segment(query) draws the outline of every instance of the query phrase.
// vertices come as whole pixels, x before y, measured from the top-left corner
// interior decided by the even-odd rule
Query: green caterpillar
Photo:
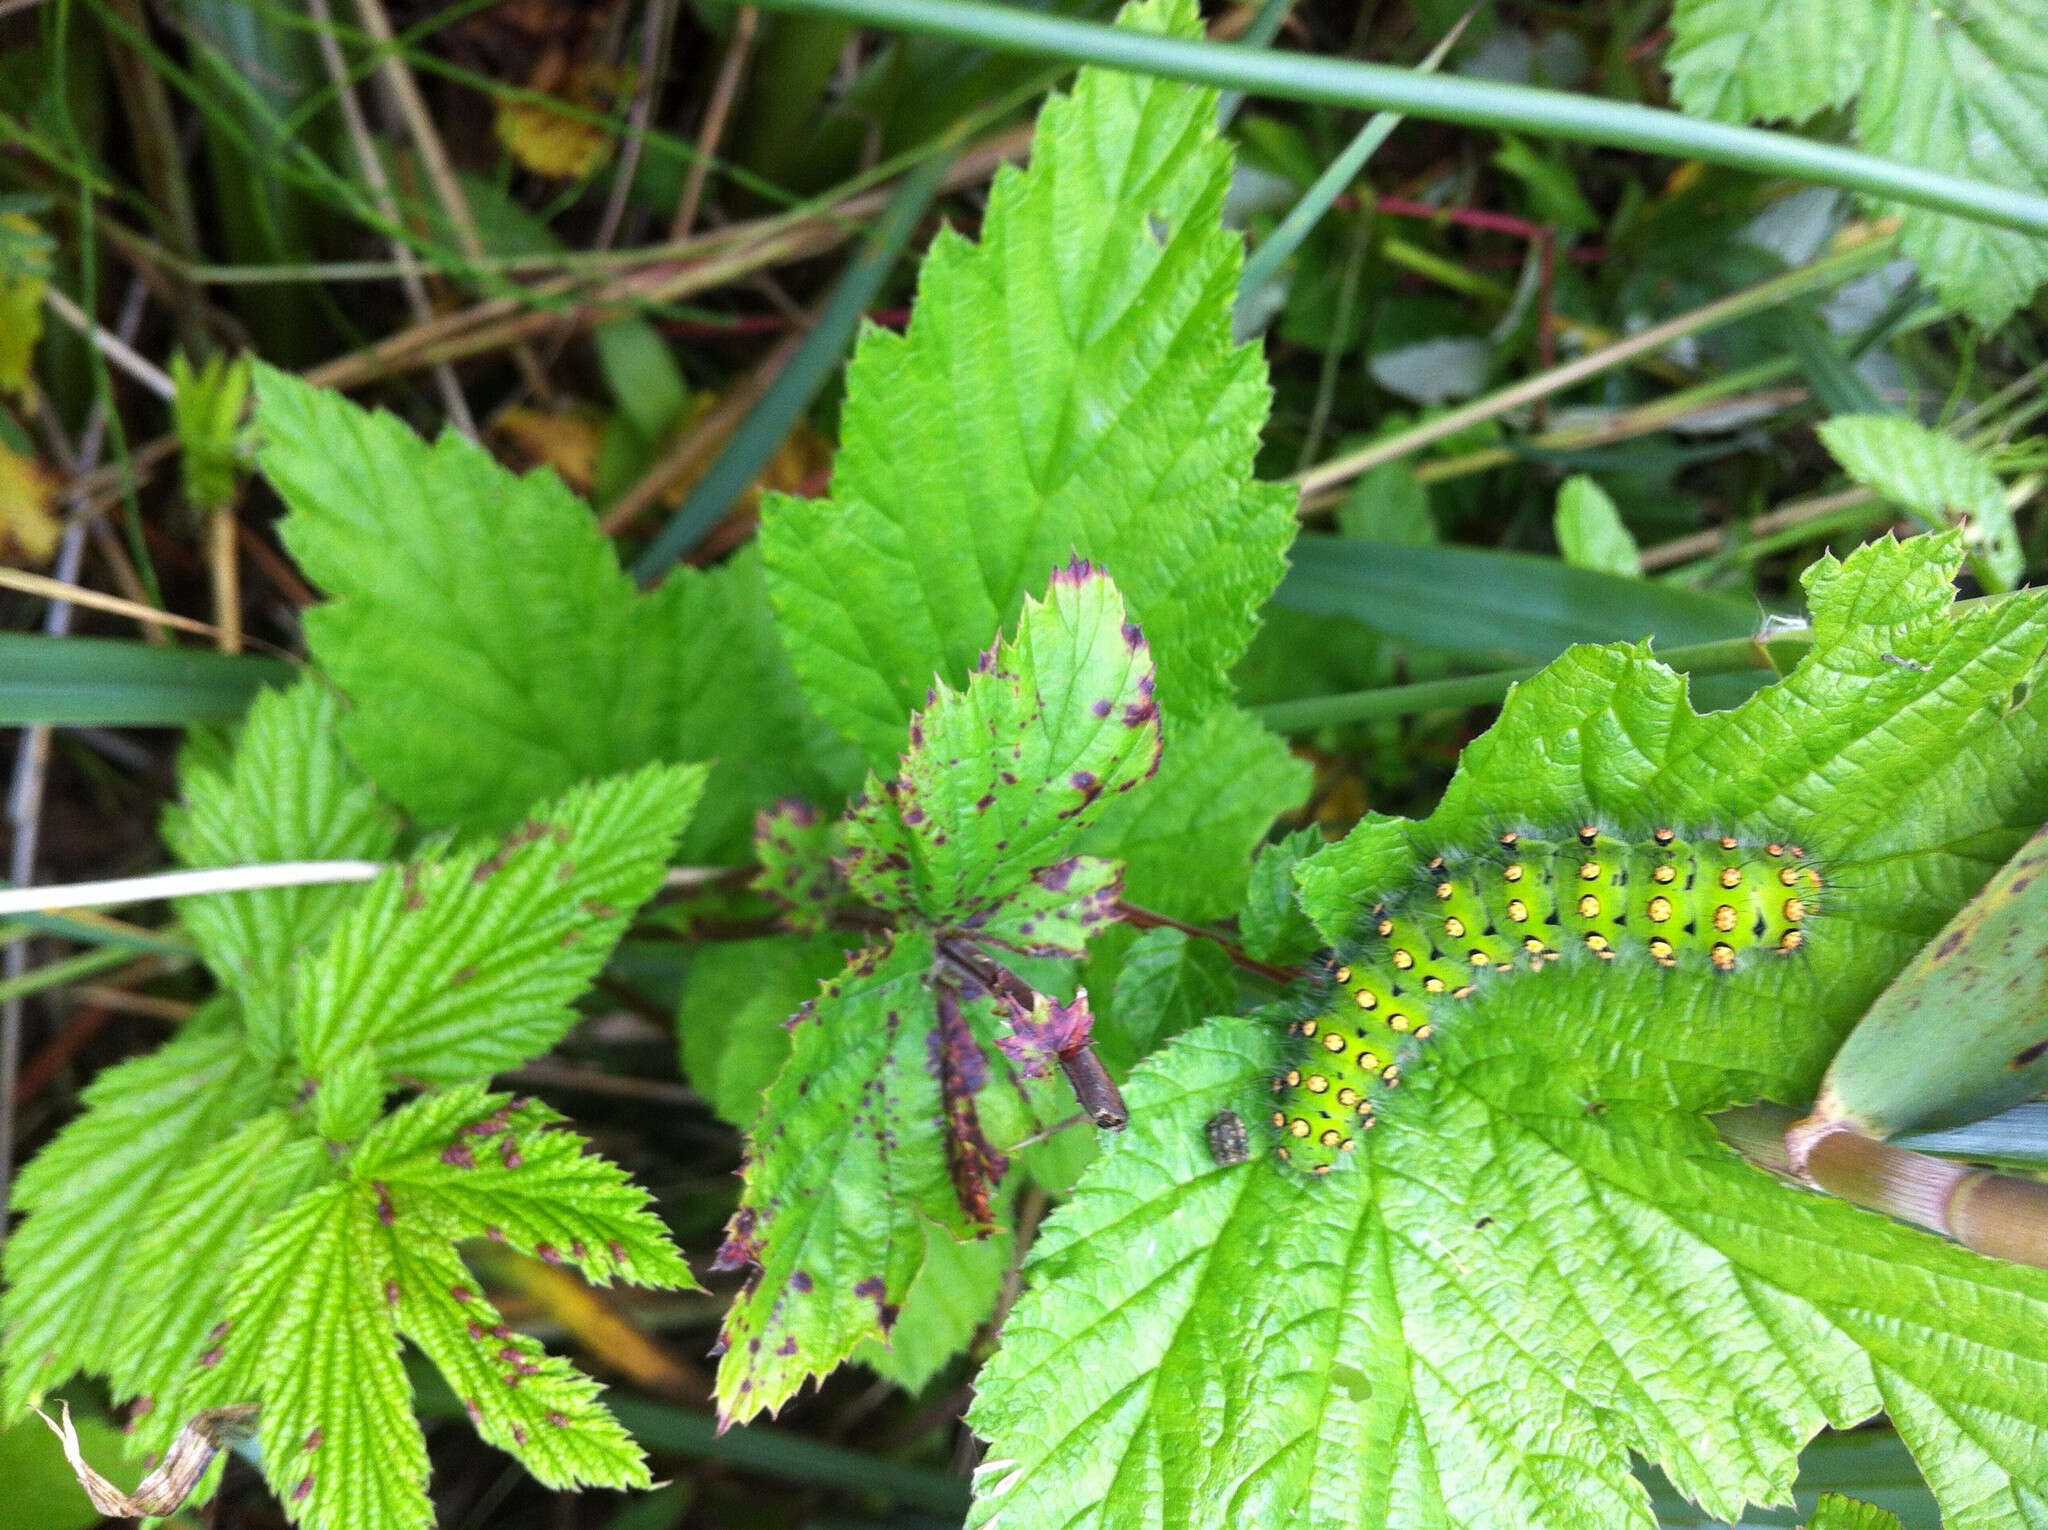
[[[1351,941],[1330,961],[1302,1016],[1289,1026],[1299,1054],[1272,1083],[1279,1158],[1310,1174],[1325,1174],[1355,1149],[1358,1137],[1374,1125],[1376,1101],[1399,1084],[1401,1064],[1443,1019],[1446,1001],[1466,998],[1491,975],[1538,969],[1577,949],[1605,961],[1639,953],[1665,969],[1697,963],[1712,971],[1730,971],[1749,952],[1791,953],[1802,945],[1802,924],[1818,908],[1823,879],[1797,845],[1747,843],[1729,835],[1688,841],[1666,827],[1644,841],[1623,840],[1586,825],[1565,839],[1534,839],[1510,831],[1479,851],[1450,851],[1428,862],[1416,886],[1371,908]]]

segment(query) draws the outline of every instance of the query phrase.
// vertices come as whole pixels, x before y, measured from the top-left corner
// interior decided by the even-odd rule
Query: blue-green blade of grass
[[[281,661],[112,640],[0,633],[0,726],[43,724],[77,726],[176,726],[238,717],[261,686],[288,684],[294,667]]]
[[[1661,646],[1685,646],[1747,637],[1757,625],[1757,609],[1749,602],[1573,567],[1547,557],[1462,547],[1404,546],[1304,535],[1291,550],[1291,570],[1274,595],[1276,604],[1313,614],[1345,616],[1389,637],[1455,651],[1545,662],[1575,643],[1654,640]]]
[[[643,584],[651,583],[684,555],[767,465],[846,351],[864,312],[900,256],[918,220],[938,190],[951,157],[941,149],[920,162],[903,181],[833,289],[817,321],[770,388],[747,415],[673,517],[662,528],[633,564],[633,575]]]
[[[1374,722],[1431,711],[1499,703],[1513,686],[1538,674],[1541,666],[1532,665],[1427,681],[1281,701],[1252,709],[1266,726],[1279,733],[1299,733],[1322,727]],[[1736,675],[1753,671],[1758,685],[1788,670],[1810,647],[1811,631],[1797,627],[1764,639],[1747,637],[1659,650],[1658,659],[1680,673],[1695,675]]]
[[[1790,134],[1689,118],[1677,112],[1599,97],[1464,77],[1426,75],[1393,66],[1153,35],[967,0],[761,0],[766,9],[833,15],[870,25],[941,35],[1003,51],[1029,53],[1283,99],[1370,110],[1396,110],[1422,118],[1688,159],[1842,188],[2036,234],[2048,233],[2048,197],[1989,182],[1973,180]]]
[[[1894,1140],[1896,1145],[1924,1153],[1971,1160],[2006,1168],[2048,1169],[2048,1102],[2027,1102],[1981,1120],[1935,1130],[1901,1132]]]
[[[1382,111],[1375,114],[1323,172],[1247,260],[1239,283],[1238,302],[1240,321],[1248,298],[1262,289],[1313,230],[1341,193],[1354,182],[1372,156],[1404,119],[1400,112]],[[1457,40],[1471,15],[1469,10],[1415,68],[1418,73],[1434,72]]]

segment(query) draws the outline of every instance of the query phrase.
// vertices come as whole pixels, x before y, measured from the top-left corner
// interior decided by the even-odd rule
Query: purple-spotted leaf
[[[1101,888],[1099,873],[1053,873],[1070,888],[1052,888],[1043,877],[1067,856],[1106,802],[1133,789],[1157,768],[1161,743],[1150,651],[1109,577],[1077,559],[1055,570],[1045,599],[1027,601],[1014,637],[985,652],[963,690],[937,684],[926,707],[910,724],[910,744],[895,776],[884,782],[871,775],[863,799],[854,807],[845,863],[854,888],[885,911],[968,928],[992,922],[1003,904],[1021,893],[1051,913],[1045,898],[1080,904]]]
[[[1075,856],[1039,869],[992,908],[978,910],[961,921],[960,927],[979,941],[1029,956],[1078,958],[1084,955],[1088,938],[1115,921],[1122,882],[1120,864],[1092,856]]]
[[[843,895],[845,878],[834,861],[843,843],[843,822],[820,814],[813,806],[795,799],[784,799],[755,814],[754,851],[761,868],[752,886],[780,907],[784,924],[798,934],[815,935],[825,928],[832,906]]]
[[[767,1094],[745,1172],[746,1188],[720,1256],[721,1268],[757,1267],[727,1315],[717,1393],[721,1417],[729,1421],[780,1408],[809,1377],[829,1372],[869,1341],[886,1342],[932,1247],[997,1236],[992,1207],[1014,1143],[1042,1134],[1071,1109],[1059,1084],[1030,1081],[1045,1068],[1016,1066],[1005,1054],[997,1000],[945,967],[930,933],[907,930],[860,954],[793,1018],[791,1057]]]
[[[207,1347],[158,1403],[175,1419],[231,1402],[259,1404],[263,1470],[290,1518],[331,1530],[388,1530],[431,1525],[425,1449],[399,1353],[399,1336],[410,1338],[440,1368],[480,1432],[550,1485],[646,1486],[649,1477],[638,1449],[597,1399],[597,1384],[505,1327],[453,1250],[453,1241],[482,1234],[572,1265],[600,1281],[620,1274],[643,1284],[673,1288],[695,1284],[640,1191],[555,1124],[552,1111],[471,1085],[420,1098],[385,1119],[340,1163],[341,1178],[301,1196],[257,1228],[235,1270]]]

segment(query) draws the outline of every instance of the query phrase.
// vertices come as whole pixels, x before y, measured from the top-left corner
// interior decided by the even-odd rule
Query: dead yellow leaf
[[[54,507],[59,483],[33,459],[0,445],[0,555],[13,561],[45,566],[54,554],[61,528]]]
[[[755,480],[732,502],[735,510],[755,509],[763,490],[797,493],[829,469],[833,454],[832,443],[801,421],[789,434]],[[689,411],[673,433],[669,445],[690,434],[707,414],[717,407],[722,396],[707,389],[692,395]],[[679,506],[716,457],[723,437],[703,454],[696,468],[673,484],[663,500],[670,506]]]
[[[0,393],[25,395],[29,386],[29,367],[43,324],[44,268],[35,257],[44,238],[38,226],[22,213],[0,214]]]
[[[504,100],[497,104],[494,126],[500,142],[524,169],[556,179],[577,179],[591,174],[610,152],[614,136],[605,124],[586,120],[535,102]],[[559,86],[550,92],[564,104],[590,112],[605,112],[632,90],[632,71],[595,63],[573,65]]]
[[[603,423],[595,413],[580,408],[558,413],[516,406],[502,410],[491,423],[491,436],[500,456],[521,471],[544,465],[552,467],[570,489],[586,495],[594,484]]]

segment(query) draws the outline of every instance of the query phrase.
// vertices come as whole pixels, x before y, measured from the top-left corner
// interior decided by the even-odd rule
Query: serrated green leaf
[[[1727,713],[1694,714],[1679,678],[1634,648],[1576,649],[1513,694],[1426,824],[1375,818],[1301,869],[1306,905],[1335,934],[1378,890],[1406,884],[1428,853],[1510,828],[1600,822],[1630,836],[1661,823],[1800,841],[1840,891],[1793,962],[1683,982],[1648,963],[1571,961],[1541,981],[1486,984],[1413,1060],[1351,1169],[1314,1181],[1263,1157],[1229,1168],[1210,1159],[1201,1128],[1221,1108],[1254,1113],[1285,1046],[1276,1020],[1220,1020],[1185,1036],[1132,1076],[1132,1124],[1042,1230],[1000,1353],[981,1377],[973,1422],[991,1442],[974,1523],[1023,1530],[1050,1525],[1530,1526],[1648,1526],[1647,1499],[1628,1471],[1634,1450],[1719,1518],[1786,1495],[1804,1441],[1884,1407],[1923,1466],[1952,1527],[2020,1530],[2048,1490],[2048,1274],[1994,1263],[1856,1208],[1788,1188],[1730,1157],[1698,1114],[1744,1099],[1808,1099],[1835,1044],[1885,981],[2048,810],[2037,762],[2048,734],[2039,596],[1952,607],[1953,537],[1872,545],[1810,574],[1815,650],[1787,679]]]
[[[753,850],[761,868],[752,886],[783,910],[783,923],[798,934],[816,934],[824,929],[833,906],[844,894],[844,877],[835,860],[844,848],[844,821],[826,817],[808,804],[786,799],[756,813]]]
[[[135,1228],[179,1172],[266,1104],[274,1073],[249,1055],[223,1007],[188,1020],[186,1032],[159,1050],[104,1070],[82,1094],[86,1109],[28,1164],[13,1187],[13,1205],[29,1215],[6,1243],[4,1267],[8,1287],[0,1301],[0,1362],[5,1362],[0,1417],[10,1417],[79,1370],[104,1369],[117,1337],[124,1305],[109,1298]]]
[[[180,761],[181,804],[165,811],[161,831],[165,842],[185,866],[208,867],[297,860],[386,859],[397,842],[397,820],[343,752],[339,732],[341,702],[326,685],[307,678],[288,691],[259,693],[231,752],[220,753],[209,743],[188,746]],[[320,945],[339,914],[361,895],[358,887],[336,884],[212,894],[176,900],[176,912],[216,979],[238,993],[252,1047],[274,1057],[286,1049],[287,974],[294,962]]]
[[[1295,891],[1295,867],[1322,848],[1324,841],[1319,829],[1308,828],[1261,848],[1248,886],[1239,920],[1240,935],[1246,953],[1260,960],[1288,966],[1305,961],[1322,944],[1315,926],[1302,911]]]
[[[293,555],[331,599],[305,616],[314,656],[355,704],[343,727],[353,755],[379,784],[425,825],[496,829],[512,823],[529,804],[581,781],[660,761],[717,759],[703,816],[687,839],[689,855],[743,854],[754,809],[782,795],[828,802],[844,788],[844,769],[812,763],[830,745],[803,709],[769,618],[758,562],[746,551],[715,571],[676,570],[652,595],[636,594],[588,511],[550,471],[515,477],[453,432],[429,446],[390,415],[372,413],[269,368],[257,368],[259,465],[292,511],[279,529]]]
[[[418,1099],[380,1122],[345,1161],[345,1179],[302,1195],[260,1225],[235,1267],[220,1321],[203,1335],[209,1347],[186,1365],[170,1395],[178,1415],[231,1400],[257,1402],[264,1471],[289,1515],[328,1530],[431,1524],[425,1450],[397,1345],[402,1330],[441,1368],[485,1438],[509,1450],[548,1485],[646,1485],[641,1453],[597,1401],[597,1384],[505,1327],[450,1248],[453,1239],[489,1235],[604,1281],[619,1276],[662,1286],[692,1285],[690,1274],[639,1190],[615,1166],[584,1154],[582,1140],[553,1128],[559,1118],[545,1108],[469,1085]]]
[[[172,1178],[152,1202],[140,1208],[126,1239],[126,1253],[111,1289],[121,1293],[122,1316],[102,1364],[115,1397],[146,1396],[153,1401],[137,1428],[148,1448],[161,1451],[189,1417],[174,1394],[174,1384],[212,1342],[207,1335],[223,1315],[228,1282],[248,1235],[261,1221],[319,1182],[330,1163],[326,1150],[287,1110],[273,1109],[247,1122]]]
[[[925,1261],[908,1290],[902,1308],[890,1328],[886,1344],[874,1339],[863,1340],[850,1358],[911,1394],[921,1391],[953,1357],[964,1350],[993,1312],[1013,1250],[1013,1236],[1005,1225],[985,1238],[958,1241],[946,1236],[927,1236]]]
[[[761,1097],[789,1056],[791,1042],[784,1022],[805,1003],[816,997],[821,984],[841,972],[857,939],[844,935],[777,935],[759,940],[720,942],[703,946],[692,957],[676,1019],[683,1076],[706,1097],[722,1119],[743,1130],[753,1125],[761,1109]]]
[[[727,1350],[717,1379],[720,1415],[730,1420],[780,1408],[808,1377],[836,1367],[867,1337],[884,1337],[924,1258],[927,1219],[967,1237],[975,1231],[956,1203],[943,1140],[936,1131],[911,1129],[944,1117],[940,1082],[927,1057],[935,1021],[925,978],[936,957],[929,938],[902,933],[886,947],[861,953],[793,1021],[791,1058],[768,1091],[762,1113],[768,1135],[751,1146],[742,1203],[719,1259],[723,1267],[752,1262],[759,1267],[733,1303],[720,1337]]]
[[[374,1046],[387,1073],[433,1083],[450,1082],[511,1067],[554,1044],[572,1022],[569,1006],[598,971],[635,909],[652,894],[705,780],[702,766],[648,766],[637,773],[575,788],[492,844],[454,850],[383,874],[366,888],[322,949],[299,968],[292,1021],[298,1059],[316,1078],[365,1046]]]
[[[258,1432],[264,1475],[289,1517],[328,1530],[401,1530],[432,1525],[426,1450],[392,1324],[398,1273],[389,1238],[369,1197],[352,1185],[336,1184],[304,1196],[261,1228],[235,1274],[213,1386],[247,1400],[260,1397]]]
[[[1727,121],[1767,118],[1803,119],[1856,99],[1856,135],[1863,149],[1932,170],[2038,192],[2048,186],[2048,23],[2037,0],[2003,0],[1954,6],[1891,0],[1680,0],[1672,16],[1673,43],[1668,58],[1674,94],[1687,111]],[[1916,208],[1902,211],[1904,248],[1943,297],[1987,329],[1999,325],[2048,277],[2048,249],[2034,236]]]
[[[780,1408],[809,1376],[824,1374],[851,1356],[863,1340],[887,1340],[934,1239],[970,1240],[989,1235],[1005,1146],[1048,1129],[1071,1105],[1051,1111],[1038,1085],[1026,1085],[992,1043],[999,1029],[994,1002],[930,982],[938,954],[930,935],[900,930],[885,945],[862,951],[792,1019],[792,1056],[767,1093],[745,1170],[746,1188],[719,1255],[719,1267],[757,1266],[724,1322],[718,1388],[720,1414],[729,1421]]]
[[[999,172],[976,246],[943,232],[926,257],[908,333],[867,330],[853,359],[830,499],[765,502],[761,537],[775,605],[810,703],[885,769],[932,676],[960,685],[986,635],[1008,625],[1049,568],[1075,554],[1102,564],[1118,582],[1159,654],[1162,704],[1190,721],[1229,697],[1228,670],[1245,648],[1293,531],[1293,490],[1250,478],[1267,397],[1262,355],[1229,339],[1242,241],[1218,222],[1231,160],[1215,129],[1211,93],[1090,68],[1041,111],[1029,169]],[[1124,26],[1187,35],[1200,27],[1192,0],[1156,0],[1127,9]]]
[[[1252,856],[1278,815],[1300,804],[1308,795],[1313,769],[1290,753],[1285,742],[1237,707],[1218,707],[1190,726],[1171,713],[1164,719],[1165,749],[1151,783],[1108,805],[1099,824],[1083,840],[1084,849],[1124,859],[1124,895],[1140,907],[1188,920],[1218,918],[1235,910],[1251,867]]]
[[[1816,428],[1823,443],[1851,477],[1934,527],[1959,526],[1987,589],[2010,589],[2023,571],[2024,559],[2011,511],[1999,480],[1981,456],[1961,441],[1902,417],[1886,415],[1846,415],[1827,420]]]
[[[1193,939],[1176,928],[1156,928],[1140,934],[1126,955],[1117,973],[1111,1010],[1140,1058],[1205,1018],[1229,1012],[1235,1005],[1235,990],[1229,958],[1211,941]]]
[[[398,1225],[388,1232],[398,1294],[396,1325],[443,1374],[483,1439],[513,1454],[544,1485],[564,1489],[588,1485],[643,1488],[651,1484],[641,1450],[598,1400],[599,1385],[560,1357],[548,1355],[534,1339],[507,1328],[446,1242]]]
[[[1806,1530],[1901,1530],[1901,1523],[1897,1515],[1877,1506],[1835,1494],[1826,1494],[1821,1497],[1812,1518],[1807,1521]]]
[[[389,1203],[398,1222],[452,1240],[485,1236],[552,1263],[570,1265],[592,1281],[607,1284],[616,1279],[668,1289],[695,1289],[697,1284],[648,1205],[648,1196],[614,1163],[586,1152],[584,1139],[557,1127],[563,1118],[535,1101],[516,1102],[472,1084],[422,1099],[386,1118],[366,1137],[348,1167],[352,1179]]]
[[[1569,566],[1634,578],[1641,575],[1640,552],[1613,502],[1596,480],[1585,474],[1575,474],[1559,487],[1554,515],[1555,534],[1564,560]]]
[[[882,909],[977,930],[1001,924],[1021,948],[1077,955],[1071,929],[1099,925],[1115,902],[1114,880],[1099,861],[1070,855],[1081,835],[1115,797],[1134,790],[1159,764],[1160,737],[1149,645],[1129,621],[1117,587],[1098,570],[1077,561],[1056,571],[1045,599],[1025,602],[1015,636],[992,648],[958,692],[941,684],[915,721],[897,775],[886,784],[873,777],[851,814],[845,863],[853,888]],[[1023,930],[1064,908],[1076,910],[1059,932]]]

